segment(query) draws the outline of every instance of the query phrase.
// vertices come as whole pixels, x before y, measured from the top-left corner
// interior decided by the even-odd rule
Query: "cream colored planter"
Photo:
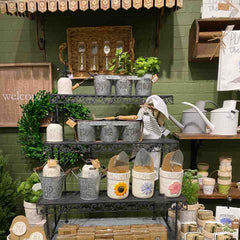
[[[113,199],[124,199],[128,197],[129,193],[129,187],[130,171],[126,173],[117,173],[107,172],[107,196]]]
[[[181,191],[183,175],[183,171],[179,172],[171,172],[163,171],[160,167],[160,192],[161,194],[165,194],[166,197],[177,197],[181,195]]]
[[[221,157],[219,158],[220,166],[231,166],[232,160],[232,158],[228,157]]]
[[[203,192],[205,195],[209,195],[213,194],[214,189],[216,181],[214,178],[204,178],[203,181]]]
[[[155,172],[150,173],[138,172],[132,170],[132,195],[138,198],[151,198],[153,195],[154,191],[155,173]]]
[[[35,205],[35,203],[31,203],[24,201],[24,204],[25,214],[28,220],[29,224],[33,224],[41,222],[43,220],[43,216],[42,215],[37,213],[36,203]]]
[[[232,169],[232,166],[219,166],[219,170],[222,171],[230,171],[231,173]]]

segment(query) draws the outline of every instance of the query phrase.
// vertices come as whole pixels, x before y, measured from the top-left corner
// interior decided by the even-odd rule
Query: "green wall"
[[[154,86],[153,91],[154,94],[170,94],[174,95],[174,105],[169,105],[168,109],[170,113],[180,120],[182,111],[187,108],[180,103],[183,101],[195,102],[198,100],[214,100],[221,104],[223,99],[233,98],[232,92],[222,93],[216,93],[217,68],[218,64],[213,62],[188,64],[188,35],[191,24],[195,19],[200,17],[200,12],[201,0],[184,0],[184,8],[178,11],[165,10],[165,15],[162,21],[160,36],[160,46],[158,55],[162,62],[161,67],[162,67],[160,79]],[[110,10],[106,12],[99,10],[95,12],[91,11],[82,12],[48,13],[44,15],[45,21],[45,26],[46,48],[47,49],[46,60],[54,64],[54,74],[55,86],[59,75],[56,71],[56,66],[63,66],[59,63],[58,56],[58,48],[59,44],[66,41],[66,31],[67,27],[86,26],[121,25],[132,25],[135,42],[135,52],[136,56],[152,56],[154,51],[156,32],[156,9],[146,10],[147,9],[137,10],[132,9],[128,11],[123,10],[115,11]],[[36,43],[36,22],[23,18],[5,15],[0,15],[0,63],[27,62],[39,62],[43,61],[43,56]],[[13,128],[0,128],[0,145],[3,152],[9,155],[9,170],[14,177],[26,178],[34,165],[40,165],[36,161],[25,159],[21,153],[21,149],[17,139],[17,129]],[[229,155],[233,156],[233,177],[235,181],[239,181],[238,175],[239,169],[238,165],[239,151],[239,141],[235,140],[231,141],[214,141],[204,141],[199,151],[198,161],[208,161],[211,165],[211,170],[216,169],[218,164],[218,157],[222,155]],[[124,105],[120,106],[113,105],[109,106],[96,105],[89,108],[98,116],[121,114],[126,114],[136,112],[137,108]],[[181,147],[184,151],[185,159],[185,167],[189,167],[190,149],[190,141],[181,141]],[[93,93],[92,82],[87,85],[76,91],[79,93]],[[167,125],[173,132],[179,129],[168,121]]]

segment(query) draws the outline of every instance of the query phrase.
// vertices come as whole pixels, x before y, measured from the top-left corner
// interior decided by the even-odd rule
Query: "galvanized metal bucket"
[[[135,120],[137,121],[128,121],[128,125],[124,127],[123,128],[122,139],[123,141],[132,142],[136,142],[140,140],[142,135],[142,127],[141,121]]]
[[[118,141],[119,137],[119,132],[118,128],[111,123],[109,123],[109,124],[102,127],[100,137],[103,142],[114,142]]]
[[[102,96],[111,96],[112,85],[112,81],[109,79],[109,75],[98,75],[94,76],[94,81],[95,95]]]
[[[66,177],[64,173],[61,173],[61,176],[57,177],[45,177],[41,174],[39,175],[42,187],[42,193],[43,191],[42,197],[43,195],[43,199],[50,200],[56,200],[61,198],[62,194],[63,183]]]
[[[151,74],[147,74],[145,75],[141,78],[139,78],[139,79],[135,81],[135,95],[140,96],[150,96],[152,92],[152,76]]]
[[[88,142],[92,142],[96,141],[96,139],[95,126],[94,126],[89,123],[93,122],[90,120],[77,120],[77,127],[76,125],[77,131],[77,135],[78,141]]]
[[[63,183],[66,177],[68,170],[65,174],[62,170],[61,175],[62,176],[54,177],[46,177],[41,173],[37,173],[38,170],[42,170],[45,164],[43,166],[35,168],[33,170],[38,176],[40,180],[42,188],[42,195],[43,199],[50,200],[55,200],[60,199],[62,195]]]
[[[118,96],[131,96],[132,94],[132,85],[133,81],[131,79],[130,80],[128,75],[123,75],[125,76],[120,76],[120,79],[116,81],[115,82],[115,95]]]
[[[78,179],[80,190],[80,198],[83,200],[93,200],[98,199],[99,195],[100,187],[101,175],[100,173],[98,177],[90,178],[85,178],[80,175],[82,175],[81,172],[78,174],[76,175],[73,170],[72,172],[77,179]]]

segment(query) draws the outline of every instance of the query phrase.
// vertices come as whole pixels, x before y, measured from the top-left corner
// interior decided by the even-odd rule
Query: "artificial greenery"
[[[196,204],[198,200],[198,196],[199,186],[198,181],[197,181],[199,177],[197,174],[198,171],[197,170],[193,170],[187,169],[189,170],[185,170],[183,178],[182,195],[186,197],[187,202],[189,205]]]
[[[22,150],[26,157],[44,162],[47,160],[48,156],[44,152],[44,145],[42,141],[43,135],[41,131],[41,120],[46,117],[51,113],[55,111],[55,104],[49,102],[51,93],[44,91],[39,91],[34,97],[34,99],[29,101],[27,104],[21,105],[22,111],[22,116],[19,120],[18,123],[19,134],[18,135],[20,144],[22,145]],[[72,117],[76,119],[89,119],[89,114],[90,112],[87,107],[85,107],[80,104],[69,103],[64,105],[60,105],[58,109],[60,114],[64,109],[64,113],[66,117]],[[80,154],[76,153],[65,153],[54,157],[59,157],[60,163],[72,162],[72,164],[81,159]]]
[[[19,187],[18,186],[17,192],[23,195],[26,202],[32,203],[36,203],[41,196],[42,194],[42,190],[40,189],[36,191],[32,189],[33,185],[40,182],[39,178],[36,173],[32,173],[31,176],[26,179],[26,181],[22,182]]]
[[[18,183],[13,181],[7,170],[7,157],[3,155],[1,151],[0,152],[0,224],[0,239],[6,239],[6,236],[12,219],[16,214],[15,215],[17,196],[18,198],[17,187]]]
[[[150,57],[146,58],[142,57],[138,57],[134,63],[133,70],[134,75],[136,75],[139,77],[141,77],[145,75],[146,74],[150,74],[154,75],[159,73],[160,71],[160,63],[161,63],[158,58],[154,57]]]
[[[121,49],[117,49],[114,57],[110,65],[109,71],[116,73],[116,74],[133,75],[140,77],[144,76],[146,74],[150,74],[154,75],[159,73],[160,71],[160,63],[161,63],[157,57],[150,57],[144,58],[146,57],[140,57],[138,58],[134,61],[131,60],[130,55],[128,52],[122,52]]]
[[[108,70],[117,74],[130,75],[132,75],[133,71],[133,63],[128,52],[122,52],[122,50],[121,49],[117,49],[114,57],[110,64],[110,68]]]

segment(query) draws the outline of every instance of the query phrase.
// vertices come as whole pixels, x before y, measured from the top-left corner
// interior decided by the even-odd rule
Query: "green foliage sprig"
[[[42,190],[40,189],[36,191],[32,189],[33,185],[40,182],[39,178],[36,173],[32,173],[32,175],[25,180],[27,181],[22,182],[19,187],[18,186],[17,192],[20,193],[24,196],[24,200],[27,202],[34,203],[36,203],[41,196],[42,194]]]
[[[161,61],[156,57],[140,57],[138,58],[134,61],[131,60],[130,55],[128,52],[123,52],[119,49],[117,49],[115,55],[115,56],[110,64],[111,65],[109,69],[109,71],[116,73],[116,74],[133,75],[140,77],[144,76],[146,74],[153,74],[151,75],[159,74],[160,70],[160,65]]]
[[[7,170],[7,157],[2,155],[2,153],[0,150],[0,224],[0,238],[3,237],[6,239],[7,233],[11,222],[13,218],[16,214],[15,215],[16,206],[16,202],[18,197],[17,188],[18,182],[12,180],[12,178],[9,174]]]
[[[51,93],[44,91],[39,91],[35,96],[33,100],[29,100],[28,104],[21,105],[22,111],[22,117],[19,119],[18,124],[19,133],[18,134],[19,141],[22,146],[22,151],[26,157],[44,162],[46,161],[48,156],[44,152],[44,145],[42,141],[43,135],[41,131],[41,120],[46,117],[51,113],[55,111],[55,105],[49,102]],[[64,109],[64,113],[66,117],[72,117],[76,119],[89,119],[89,114],[90,112],[88,108],[83,106],[80,104],[69,103],[64,105],[60,105],[58,109],[60,114]],[[60,163],[65,164],[69,162],[73,164],[81,159],[81,155],[77,153],[66,153],[64,154],[60,153]],[[58,157],[57,155],[53,157]]]
[[[185,170],[183,178],[182,195],[186,197],[187,202],[189,205],[196,204],[198,200],[198,196],[199,186],[198,181],[197,181],[199,177],[197,174],[198,171],[197,170],[193,170],[187,169],[189,170]]]

